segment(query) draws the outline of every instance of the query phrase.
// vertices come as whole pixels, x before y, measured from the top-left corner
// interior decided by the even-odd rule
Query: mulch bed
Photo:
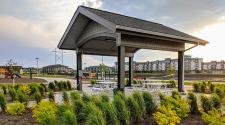
[[[40,124],[36,122],[34,118],[32,117],[32,113],[31,109],[27,109],[25,113],[22,114],[24,115],[17,116],[13,116],[6,113],[1,112],[0,115],[0,125],[40,125]],[[194,115],[190,114],[189,117],[188,117],[181,122],[181,125],[207,125],[207,123],[206,123],[201,119],[201,115],[199,114]],[[152,116],[145,118],[144,120],[137,123],[132,123],[129,125],[157,125]]]
[[[207,123],[206,123],[201,119],[201,115],[199,114],[197,114],[193,115],[195,114],[190,114],[189,116],[182,121],[181,120],[181,124],[179,125],[207,125]],[[153,116],[151,116],[144,119],[144,120],[137,123],[132,123],[129,125],[157,125],[157,124],[154,119]]]
[[[16,78],[15,81],[15,83],[43,83],[48,82],[46,80],[38,78],[31,78],[33,79],[25,78]],[[13,83],[13,80],[11,79],[0,78],[0,83]]]
[[[32,113],[30,109],[27,109],[26,112],[21,115],[17,116],[13,116],[6,113],[1,112],[0,115],[0,125],[40,125],[40,124],[36,122],[34,118],[32,117]]]

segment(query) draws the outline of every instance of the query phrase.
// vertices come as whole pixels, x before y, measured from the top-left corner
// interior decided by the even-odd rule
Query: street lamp
[[[38,62],[39,58],[35,58],[37,62],[37,78],[38,76],[38,72],[39,74],[38,67]]]

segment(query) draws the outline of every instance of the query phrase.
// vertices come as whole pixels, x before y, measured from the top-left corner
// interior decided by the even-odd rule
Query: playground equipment
[[[14,78],[14,74],[16,78],[21,78],[20,74],[18,73],[18,69],[22,69],[18,66],[1,66],[0,69],[0,74],[2,74],[6,76],[3,78],[7,78],[6,79],[10,77],[12,80]]]

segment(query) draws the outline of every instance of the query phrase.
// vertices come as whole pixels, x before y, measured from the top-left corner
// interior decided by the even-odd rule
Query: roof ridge
[[[91,9],[104,12],[113,14],[126,17],[140,20],[146,22],[148,22],[156,24],[165,26],[165,25],[158,23],[147,20],[135,17],[125,15],[113,12],[100,9],[93,8],[82,5],[80,7]]]

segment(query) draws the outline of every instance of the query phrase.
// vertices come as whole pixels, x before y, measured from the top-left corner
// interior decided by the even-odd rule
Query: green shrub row
[[[72,86],[70,81],[69,80],[65,81],[57,81],[55,80],[54,82],[50,82],[48,86],[49,89],[53,91],[57,91],[68,90],[72,90]]]
[[[119,92],[114,96],[112,102],[107,95],[103,94],[99,96],[90,96],[86,94],[81,95],[77,92],[71,92],[69,97],[68,93],[64,92],[62,96],[63,96],[64,103],[58,106],[54,103],[50,101],[48,102],[42,101],[34,108],[33,113],[33,117],[39,122],[44,125],[52,125],[56,124],[71,125],[85,124],[86,125],[116,125],[123,124],[127,125],[132,122],[136,122],[151,114],[155,112],[157,107],[150,93],[146,92],[142,93],[135,92],[132,96],[126,97],[123,93]]]

